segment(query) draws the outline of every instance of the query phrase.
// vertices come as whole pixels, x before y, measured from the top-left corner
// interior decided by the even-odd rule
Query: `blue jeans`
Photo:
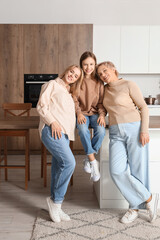
[[[88,116],[85,115],[86,121],[86,123],[80,124],[77,123],[78,132],[83,146],[85,151],[87,155],[94,153],[98,153],[99,148],[100,148],[105,135],[105,127],[98,125],[97,120],[99,116],[97,115],[99,114],[94,114],[96,115]],[[91,138],[89,129],[89,125],[93,128],[94,132],[94,135],[92,139]]]
[[[52,200],[56,203],[62,203],[64,199],[64,197],[66,193],[69,182],[75,168],[75,159],[70,148],[69,144],[69,140],[67,135],[62,133],[62,137],[59,139],[55,139],[55,138],[51,136],[51,128],[48,126],[46,124],[42,131],[42,135],[41,139],[43,143],[51,154],[52,156],[51,177],[51,196]]]
[[[109,145],[109,153],[110,173],[113,180],[125,198],[129,203],[129,207],[133,209],[145,208],[145,201],[149,199],[151,195],[149,191],[149,180],[148,157],[148,143],[143,147],[139,141],[141,122],[134,122],[130,123],[124,123],[110,126],[109,129],[110,144]]]

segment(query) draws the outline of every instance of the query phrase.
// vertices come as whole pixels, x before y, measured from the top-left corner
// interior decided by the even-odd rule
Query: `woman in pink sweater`
[[[75,159],[73,155],[69,145],[69,141],[74,139],[76,119],[75,114],[75,107],[71,92],[74,94],[80,87],[82,80],[82,72],[80,68],[76,65],[72,65],[66,69],[62,75],[54,80],[51,80],[47,83],[42,86],[42,88],[37,106],[37,110],[40,116],[40,123],[39,128],[41,139],[43,143],[52,155],[51,178],[51,197],[47,197],[47,202],[51,219],[55,222],[65,221],[69,221],[70,217],[62,211],[61,206],[64,199],[65,194],[67,190],[68,184],[73,173],[75,166]]]
[[[113,63],[111,62],[103,62],[97,65],[97,73],[100,79],[106,84],[104,94],[103,105],[106,109],[109,115],[109,135],[110,139],[109,152],[110,173],[113,180],[129,204],[129,209],[121,219],[121,223],[129,223],[134,221],[138,216],[138,209],[145,208],[149,209],[150,218],[150,222],[154,221],[157,213],[158,199],[158,194],[151,194],[149,190],[148,161],[148,154],[149,132],[148,134],[149,118],[148,109],[141,92],[137,85],[133,82],[118,78],[118,73]]]

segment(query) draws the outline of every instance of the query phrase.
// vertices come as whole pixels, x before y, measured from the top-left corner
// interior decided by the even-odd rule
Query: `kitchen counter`
[[[156,104],[152,105],[147,105],[149,109],[150,108],[160,108],[160,105]]]
[[[107,127],[106,129],[106,134],[104,138],[103,142],[98,155],[97,156],[98,161],[99,159],[100,164],[100,168],[101,176],[100,181],[94,183],[94,187],[99,204],[100,208],[128,208],[128,204],[112,180],[109,173],[109,131]],[[158,192],[160,195],[160,184],[159,186],[160,178],[160,124],[160,116],[150,116],[149,121],[149,133],[150,137],[149,148],[149,162],[150,182],[150,186],[151,192]],[[158,207],[160,208],[160,202]]]

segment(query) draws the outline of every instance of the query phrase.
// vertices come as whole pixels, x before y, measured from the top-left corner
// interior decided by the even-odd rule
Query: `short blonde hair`
[[[76,82],[70,85],[70,91],[72,94],[73,95],[79,95],[80,89],[82,85],[83,80],[84,78],[83,71],[78,65],[74,64],[72,65],[65,69],[65,70],[60,76],[61,79],[65,76],[66,72],[67,72],[75,68],[78,68],[80,71],[80,75]]]
[[[118,78],[119,73],[116,68],[114,64],[110,61],[106,61],[99,63],[96,67],[96,71],[98,76],[98,68],[103,65],[104,65],[108,68],[113,69],[115,69],[115,73]]]

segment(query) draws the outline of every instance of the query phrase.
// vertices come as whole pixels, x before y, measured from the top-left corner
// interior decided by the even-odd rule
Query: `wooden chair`
[[[7,182],[8,178],[8,168],[13,169],[18,168],[18,169],[22,168],[25,169],[25,190],[27,189],[28,185],[28,180],[30,180],[30,170],[29,151],[29,130],[25,129],[20,130],[14,129],[16,130],[5,130],[4,133],[4,156],[3,161],[4,159],[4,165],[0,165],[0,168],[4,168],[5,170],[5,179]],[[25,137],[25,143],[26,149],[28,149],[25,154],[25,164],[23,165],[8,165],[7,162],[7,137],[9,136],[21,136]],[[4,111],[4,117],[6,117],[9,115],[20,117],[26,114],[28,115],[26,116],[30,116],[30,111],[32,107],[32,104],[30,103],[4,103],[2,106],[2,107]]]
[[[48,186],[47,185],[47,166],[51,166],[51,162],[47,162],[47,150],[43,143],[41,145],[41,177],[44,177],[44,187]],[[72,187],[73,183],[73,174],[70,181],[70,184]],[[73,143],[71,140],[70,145],[70,147],[73,152]]]

